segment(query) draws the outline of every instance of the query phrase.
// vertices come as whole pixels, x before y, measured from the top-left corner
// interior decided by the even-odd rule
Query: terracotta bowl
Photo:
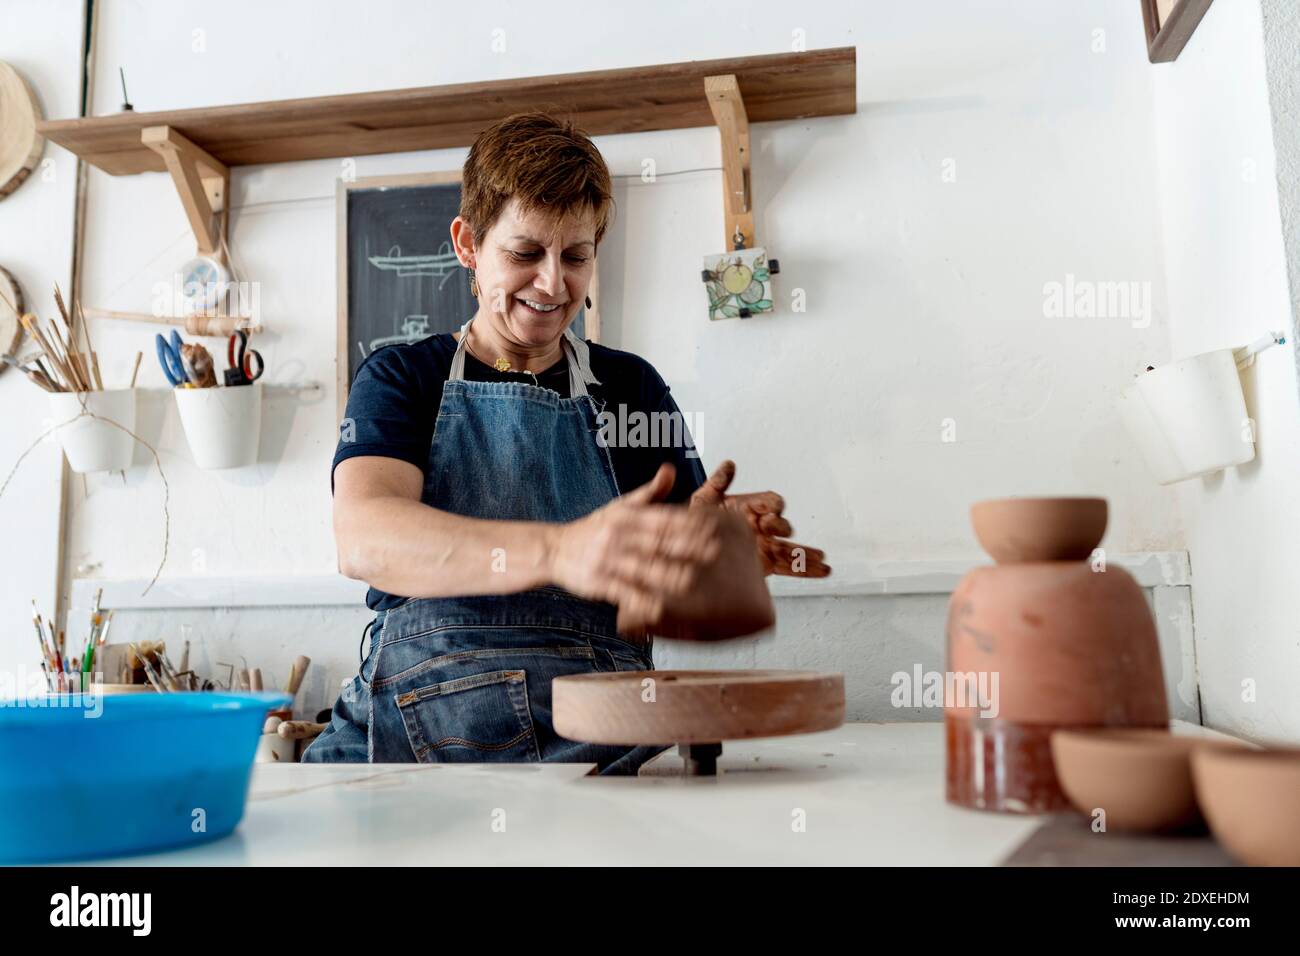
[[[1106,529],[1108,514],[1107,500],[1099,498],[1006,498],[978,502],[971,507],[971,519],[976,536],[984,550],[1000,564],[1079,560],[1087,559],[1100,542]]]
[[[1234,741],[1172,734],[1163,729],[1101,728],[1056,731],[1052,736],[1051,747],[1059,784],[1077,810],[1090,818],[1098,808],[1105,810],[1106,830],[1163,831],[1203,826],[1204,822],[1198,809],[1191,769],[1192,754],[1246,751],[1246,745]]]
[[[1251,866],[1300,866],[1300,749],[1247,750],[1239,751],[1202,751],[1195,754],[1192,763],[1197,798],[1214,835],[1233,857]]]

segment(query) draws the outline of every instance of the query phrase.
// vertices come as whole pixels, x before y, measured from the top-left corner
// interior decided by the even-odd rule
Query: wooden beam
[[[161,156],[175,184],[195,236],[199,253],[207,255],[222,256],[221,248],[227,227],[226,200],[229,190],[230,170],[171,126],[148,126],[141,131],[141,143]]]
[[[851,114],[856,111],[856,51],[852,46],[830,49],[649,66],[152,113],[127,112],[76,120],[57,120],[38,123],[38,132],[113,176],[166,169],[163,157],[141,144],[140,131],[150,126],[170,126],[227,167],[469,146],[482,128],[513,112],[543,108],[570,118],[591,136],[708,126],[715,123],[699,87],[704,77],[731,74],[737,79],[751,123]]]

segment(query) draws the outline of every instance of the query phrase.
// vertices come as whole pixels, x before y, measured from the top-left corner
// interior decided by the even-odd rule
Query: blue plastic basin
[[[268,711],[289,704],[290,696],[277,692],[251,693],[182,692],[48,698],[41,701],[0,701],[0,862],[31,862],[80,859],[176,848],[221,838],[234,830],[243,815],[255,752]]]

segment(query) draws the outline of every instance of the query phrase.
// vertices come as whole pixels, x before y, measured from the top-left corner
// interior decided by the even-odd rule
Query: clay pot
[[[985,551],[999,563],[1020,563],[1040,561],[1086,560],[1102,539],[1107,525],[1108,507],[1105,498],[1012,498],[981,501],[971,507],[971,516],[975,535]]]
[[[772,627],[775,623],[775,610],[754,542],[753,531],[744,519],[732,513],[719,511],[716,516],[719,526],[721,548],[718,557],[707,566],[688,594],[667,603],[659,619],[646,625],[639,622],[629,627],[621,616],[618,629],[627,634],[651,633],[656,636],[683,640],[708,641],[747,636]]]
[[[1050,739],[1055,769],[1060,785],[1077,810],[1090,818],[1098,808],[1105,811],[1106,830],[1163,831],[1201,827],[1205,824],[1197,805],[1191,767],[1192,754],[1199,749],[1244,749],[1240,742],[1192,736],[1176,736],[1164,730],[1130,729],[1056,731]]]
[[[983,546],[1002,564],[971,570],[951,596],[947,626],[949,689],[982,685],[985,699],[946,695],[947,800],[966,807],[1012,812],[1043,812],[1067,809],[1070,803],[1057,778],[1051,752],[1051,735],[1057,730],[1108,727],[1168,728],[1168,709],[1155,626],[1141,589],[1126,571],[1113,567],[1095,570],[1086,561],[1105,532],[1106,504],[1103,499],[1018,499],[983,502],[972,508],[972,518]],[[1015,561],[1022,556],[1061,556],[1062,560]]]
[[[1096,573],[1084,562],[1042,562],[975,568],[964,577],[951,597],[948,624],[948,659],[950,672],[997,675],[997,702],[991,718],[1057,726],[1168,726],[1168,711],[1156,632],[1143,592],[1130,575],[1116,566]],[[948,712],[967,717],[989,708],[951,706]]]
[[[1192,755],[1192,769],[1197,799],[1213,834],[1233,857],[1248,865],[1263,866],[1300,866],[1300,749],[1242,750],[1199,750]]]

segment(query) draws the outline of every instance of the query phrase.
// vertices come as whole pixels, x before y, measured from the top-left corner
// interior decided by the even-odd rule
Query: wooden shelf
[[[735,75],[749,123],[851,114],[856,111],[856,48],[840,48],[398,90],[150,113],[125,112],[107,116],[41,122],[37,131],[108,173],[119,176],[167,169],[163,156],[141,141],[145,128],[168,126],[225,167],[468,146],[483,127],[512,112],[546,108],[569,116],[591,136],[715,125],[704,83],[706,76]]]

